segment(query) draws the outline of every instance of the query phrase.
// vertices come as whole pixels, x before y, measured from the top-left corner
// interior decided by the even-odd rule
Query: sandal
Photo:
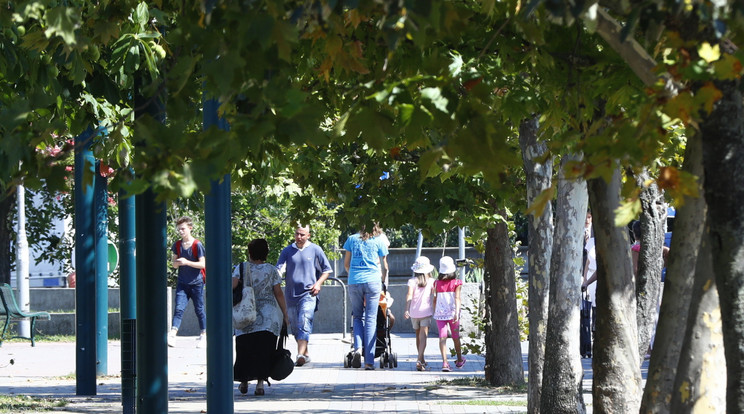
[[[239,391],[241,394],[245,394],[247,393],[247,389],[248,387],[247,382],[241,382],[239,385]]]
[[[456,368],[460,369],[461,368],[465,365],[466,361],[465,357],[460,359],[455,362],[455,364]]]
[[[417,361],[416,364],[416,370],[419,371],[423,371],[425,370],[425,366],[421,361]]]
[[[443,364],[442,369],[443,372],[450,372],[451,370],[450,366],[446,360]]]
[[[365,364],[365,368],[363,369],[368,370],[375,370],[374,365],[370,364]]]

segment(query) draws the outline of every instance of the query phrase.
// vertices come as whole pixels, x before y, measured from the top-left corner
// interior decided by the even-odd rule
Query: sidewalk
[[[392,335],[392,347],[398,358],[398,368],[381,370],[377,362],[374,372],[343,367],[343,358],[351,346],[342,339],[342,334],[314,334],[310,342],[311,362],[303,367],[299,367],[284,381],[271,383],[262,397],[252,395],[255,383],[250,384],[248,394],[242,396],[234,385],[234,405],[236,413],[257,412],[294,412],[313,413],[346,412],[491,413],[526,413],[526,394],[497,394],[493,389],[466,386],[434,385],[437,380],[484,376],[484,357],[467,355],[467,362],[463,369],[454,369],[454,358],[449,359],[454,371],[442,372],[437,338],[429,337],[426,355],[431,371],[419,372],[415,370],[416,352],[414,334]],[[38,343],[33,349],[28,342],[4,343],[0,349],[0,393],[62,398],[71,402],[62,411],[76,413],[102,413],[121,412],[120,342],[110,341],[108,351],[108,377],[98,378],[97,396],[75,396],[75,343]],[[206,349],[195,349],[196,337],[178,337],[176,348],[169,348],[169,413],[206,413]],[[296,355],[296,345],[290,336],[287,346]],[[585,376],[585,391],[591,387]],[[584,360],[585,369],[589,360]]]

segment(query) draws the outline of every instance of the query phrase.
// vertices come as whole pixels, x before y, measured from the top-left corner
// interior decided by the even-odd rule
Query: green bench
[[[0,347],[9,329],[11,321],[18,321],[28,319],[31,321],[30,332],[30,337],[14,337],[16,338],[31,339],[31,346],[35,346],[35,323],[37,318],[50,319],[50,314],[46,312],[25,312],[20,309],[16,301],[14,292],[10,285],[3,283],[0,287],[0,317],[5,317],[5,321],[3,329],[0,335]]]

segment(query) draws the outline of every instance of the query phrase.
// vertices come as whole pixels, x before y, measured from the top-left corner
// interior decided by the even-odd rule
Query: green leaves
[[[44,33],[48,39],[58,35],[67,45],[73,45],[77,43],[75,31],[80,26],[79,17],[79,12],[75,8],[59,6],[54,8],[47,10],[45,14],[45,18],[47,25]]]

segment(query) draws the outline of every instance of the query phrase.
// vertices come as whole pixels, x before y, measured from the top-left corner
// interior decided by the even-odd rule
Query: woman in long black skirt
[[[235,329],[236,357],[234,368],[234,380],[240,383],[239,391],[246,395],[249,381],[257,380],[255,395],[264,395],[263,382],[267,380],[273,363],[273,357],[282,323],[288,323],[288,319],[284,297],[281,287],[281,278],[275,266],[265,262],[268,255],[268,244],[265,239],[255,239],[247,246],[250,260],[236,267],[233,273],[233,289],[238,288],[242,290],[241,281],[241,268],[243,284],[253,287],[256,305],[256,318],[254,322],[241,329]]]

